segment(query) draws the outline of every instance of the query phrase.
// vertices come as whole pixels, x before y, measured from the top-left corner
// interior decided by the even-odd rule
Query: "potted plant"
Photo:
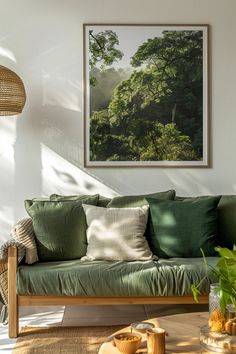
[[[202,252],[204,260],[206,267],[206,275],[197,285],[193,284],[191,287],[194,299],[198,303],[198,297],[200,294],[199,287],[200,289],[201,284],[206,277],[208,277],[208,270],[210,270],[218,280],[219,285],[220,307],[221,313],[215,313],[211,316],[217,321],[218,320],[222,322],[222,314],[225,314],[226,306],[231,305],[231,308],[233,308],[236,314],[236,246],[231,250],[227,248],[217,247],[215,249],[218,253],[220,257],[215,267],[208,264],[203,252]],[[236,318],[230,320],[230,325],[233,320],[236,324]],[[209,317],[209,323],[211,320]],[[218,327],[221,328],[221,326]]]

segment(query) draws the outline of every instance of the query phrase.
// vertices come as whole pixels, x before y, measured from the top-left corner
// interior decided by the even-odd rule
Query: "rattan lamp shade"
[[[18,75],[9,69],[3,66],[0,66],[0,116],[16,115],[22,112],[22,110],[25,104],[26,98],[26,94],[24,86],[22,81]]]

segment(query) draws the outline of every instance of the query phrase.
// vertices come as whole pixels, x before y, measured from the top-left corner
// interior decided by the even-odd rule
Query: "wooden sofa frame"
[[[194,300],[192,296],[157,296],[149,297],[151,296],[129,297],[98,297],[72,296],[34,295],[17,295],[16,289],[17,259],[17,247],[11,246],[8,250],[8,305],[9,321],[8,330],[9,338],[17,338],[19,331],[19,306],[41,306],[64,305],[111,305],[118,304],[116,305],[135,304],[195,304]],[[199,304],[208,304],[208,295],[199,296]]]

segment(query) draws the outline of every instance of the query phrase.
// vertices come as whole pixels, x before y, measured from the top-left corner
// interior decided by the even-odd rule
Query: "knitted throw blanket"
[[[6,324],[8,319],[8,313],[7,309],[8,303],[8,248],[11,246],[17,246],[17,251],[18,265],[24,259],[25,263],[31,264],[37,261],[38,259],[34,233],[33,229],[32,220],[31,218],[26,218],[21,220],[16,224],[13,227],[11,231],[11,238],[4,243],[4,244],[0,246],[0,299],[4,305],[1,311],[0,316],[0,323]]]

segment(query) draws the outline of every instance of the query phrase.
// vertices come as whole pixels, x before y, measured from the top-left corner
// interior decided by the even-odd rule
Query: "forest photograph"
[[[84,25],[85,115],[85,165],[90,166],[207,166],[207,26],[123,25]]]

